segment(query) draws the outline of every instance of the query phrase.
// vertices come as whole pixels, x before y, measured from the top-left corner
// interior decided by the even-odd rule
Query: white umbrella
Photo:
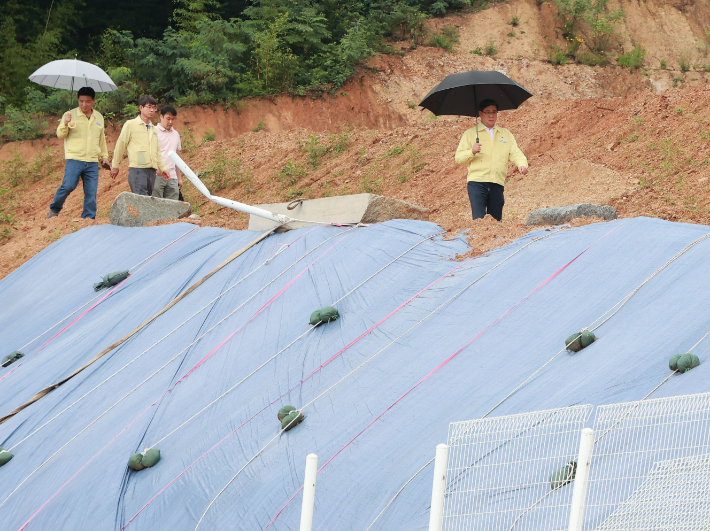
[[[62,59],[53,61],[39,68],[28,78],[33,82],[45,86],[75,91],[83,87],[91,87],[97,92],[109,92],[118,88],[108,75],[99,66],[75,59]]]

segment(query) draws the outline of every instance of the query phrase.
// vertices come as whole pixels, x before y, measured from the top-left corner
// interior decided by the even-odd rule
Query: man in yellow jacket
[[[108,166],[108,154],[105,136],[105,126],[103,117],[99,112],[93,109],[95,101],[95,91],[89,87],[83,87],[78,92],[79,107],[67,112],[62,118],[57,129],[57,136],[64,140],[64,146],[66,163],[64,177],[62,183],[56,192],[47,217],[51,218],[57,216],[62,209],[66,199],[76,188],[81,177],[84,191],[84,203],[81,217],[95,219],[97,204],[96,200],[99,176],[99,158],[103,159],[103,164]]]
[[[504,202],[504,187],[509,161],[513,162],[521,174],[527,174],[527,159],[519,148],[514,137],[507,129],[496,126],[498,114],[498,105],[493,99],[482,100],[478,107],[481,120],[477,130],[473,128],[467,130],[461,139],[455,157],[456,163],[468,166],[468,193],[471,206],[473,219],[483,218],[487,213],[501,222]]]
[[[125,123],[115,146],[111,172],[111,178],[115,179],[118,174],[118,167],[126,151],[129,159],[129,167],[128,180],[132,193],[151,196],[157,174],[169,179],[169,175],[160,151],[158,136],[156,128],[151,120],[155,113],[157,106],[155,99],[150,96],[144,95],[139,98],[138,103],[140,112],[139,116]]]

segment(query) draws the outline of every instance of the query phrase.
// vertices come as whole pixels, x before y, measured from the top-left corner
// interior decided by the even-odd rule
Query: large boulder
[[[586,203],[580,204],[539,209],[529,214],[526,219],[525,225],[558,225],[566,223],[576,218],[583,217],[600,217],[606,220],[612,220],[617,218],[617,212],[612,206],[604,206]]]
[[[256,206],[276,214],[282,214],[294,219],[303,220],[289,223],[287,227],[293,229],[313,224],[309,222],[348,224],[364,223],[369,224],[387,221],[393,219],[402,219],[429,220],[429,210],[420,206],[400,200],[372,194],[364,193],[351,195],[331,197],[307,200],[297,200],[290,203],[260,204]],[[249,222],[249,230],[268,230],[277,224],[270,220],[251,215]]]
[[[185,218],[191,214],[190,203],[172,200],[139,195],[128,192],[123,192],[118,195],[111,208],[110,215],[111,224],[128,227],[139,227],[151,222],[164,220]]]

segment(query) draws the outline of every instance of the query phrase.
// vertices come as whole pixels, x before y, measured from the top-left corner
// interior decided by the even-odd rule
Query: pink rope
[[[228,438],[252,420],[299,387],[307,380],[353,345],[420,295],[473,259],[469,258],[458,265],[440,277],[418,292],[365,331],[334,355],[313,370],[294,386],[264,407],[229,433],[194,461],[167,484],[154,496],[119,530],[122,531],[151,503],[172,484],[212,451],[221,444]]]
[[[189,231],[146,262],[144,264],[128,277],[117,284],[102,297],[63,328],[43,344],[27,357],[28,359],[43,350],[46,346],[85,316],[97,306],[112,294],[125,282],[132,276],[136,274],[150,263],[166,252],[169,249],[195,230],[194,228],[193,230]],[[21,362],[15,367],[0,378],[0,382],[22,366],[24,362]]]
[[[240,330],[250,322],[268,306],[299,278],[303,275],[316,263],[332,249],[347,237],[346,235],[331,246],[320,256],[310,264],[276,294],[270,299],[246,321],[245,325],[241,326],[234,331],[207,355],[203,358],[177,381],[177,382],[170,387],[117,434],[93,456],[58,489],[22,526],[18,531],[23,531],[27,526],[48,503],[60,493],[62,489],[78,475],[83,470],[114,441],[124,432],[154,406],[164,397],[201,365]]]
[[[531,296],[561,273],[578,258],[602,239],[622,225],[617,225],[594,242],[562,267],[555,272],[523,298],[480,332],[459,349],[443,361],[426,375],[375,418],[371,422],[349,441],[318,469],[317,473],[319,473],[331,462],[367,430],[388,412],[430,377],[437,372],[480,337],[489,329],[500,321]],[[262,531],[266,531],[292,501],[303,489],[301,486],[272,519]]]

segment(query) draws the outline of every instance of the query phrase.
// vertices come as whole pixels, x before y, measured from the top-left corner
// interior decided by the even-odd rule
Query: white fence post
[[[315,497],[316,481],[318,461],[318,456],[312,453],[307,455],[306,462],[302,506],[300,525],[300,531],[311,531],[313,522],[314,503]]]
[[[431,506],[430,514],[429,531],[441,531],[443,522],[444,497],[446,481],[446,475],[449,447],[445,444],[439,444],[436,448]]]
[[[580,447],[573,489],[572,502],[569,527],[569,531],[582,531],[583,527],[588,483],[594,439],[594,430],[590,428],[584,428],[581,433],[581,438]]]

